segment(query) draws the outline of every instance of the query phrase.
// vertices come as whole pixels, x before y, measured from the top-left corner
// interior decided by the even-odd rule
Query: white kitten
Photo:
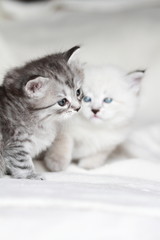
[[[79,166],[88,169],[99,167],[104,164],[111,153],[117,146],[125,140],[131,127],[131,123],[134,117],[137,107],[139,96],[141,80],[144,75],[144,71],[136,71],[128,73],[114,66],[107,65],[109,66],[88,66],[85,70],[85,76],[83,89],[84,93],[84,97],[81,110],[70,122],[66,131],[63,131],[63,137],[59,136],[57,140],[57,144],[54,144],[54,147],[48,156],[47,167],[51,170],[57,171],[66,168],[71,160],[78,160]]]

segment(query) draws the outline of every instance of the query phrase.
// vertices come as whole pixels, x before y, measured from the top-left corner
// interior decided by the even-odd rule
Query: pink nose
[[[96,114],[99,112],[99,109],[92,109],[92,111],[95,115]]]

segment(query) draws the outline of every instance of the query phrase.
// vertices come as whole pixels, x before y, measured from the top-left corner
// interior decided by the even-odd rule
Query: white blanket
[[[138,179],[103,175],[95,175],[68,173],[56,173],[48,176],[53,180],[43,181],[15,180],[5,179],[0,181],[0,226],[1,236],[3,240],[13,239],[17,240],[23,238],[24,240],[33,239],[59,239],[63,240],[70,239],[75,239],[79,240],[83,239],[90,240],[108,239],[153,240],[160,240],[160,231],[159,227],[160,221],[160,182],[146,181]]]

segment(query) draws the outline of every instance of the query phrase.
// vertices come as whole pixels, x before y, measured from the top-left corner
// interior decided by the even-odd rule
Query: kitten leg
[[[108,154],[105,152],[101,152],[99,153],[98,153],[94,155],[80,159],[78,164],[81,168],[88,169],[93,169],[101,166],[104,165],[107,159]]]
[[[67,168],[72,158],[72,154],[73,142],[69,135],[65,134],[59,134],[57,138],[55,140],[52,145],[47,151],[44,159],[46,167],[51,171],[61,171]]]
[[[43,177],[38,174],[35,173],[34,167],[31,156],[29,154],[22,145],[15,145],[14,148],[10,148],[5,150],[4,153],[4,157],[6,164],[6,172],[12,176],[13,178],[22,179],[30,179],[43,180]]]
[[[2,154],[3,150],[3,145],[2,136],[0,133],[0,177],[4,176],[5,174],[5,162]]]
[[[5,174],[5,163],[3,158],[1,154],[0,155],[0,177],[4,176]]]

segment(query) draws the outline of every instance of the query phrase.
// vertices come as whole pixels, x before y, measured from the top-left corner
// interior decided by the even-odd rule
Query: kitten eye
[[[61,99],[63,100],[58,101],[58,105],[62,107],[66,105],[68,101],[67,100],[66,98]]]
[[[91,102],[91,98],[87,96],[86,96],[83,98],[84,102]]]
[[[106,103],[110,103],[114,100],[111,98],[105,98],[103,101]]]
[[[80,96],[81,93],[81,89],[78,89],[76,92],[77,97]]]

